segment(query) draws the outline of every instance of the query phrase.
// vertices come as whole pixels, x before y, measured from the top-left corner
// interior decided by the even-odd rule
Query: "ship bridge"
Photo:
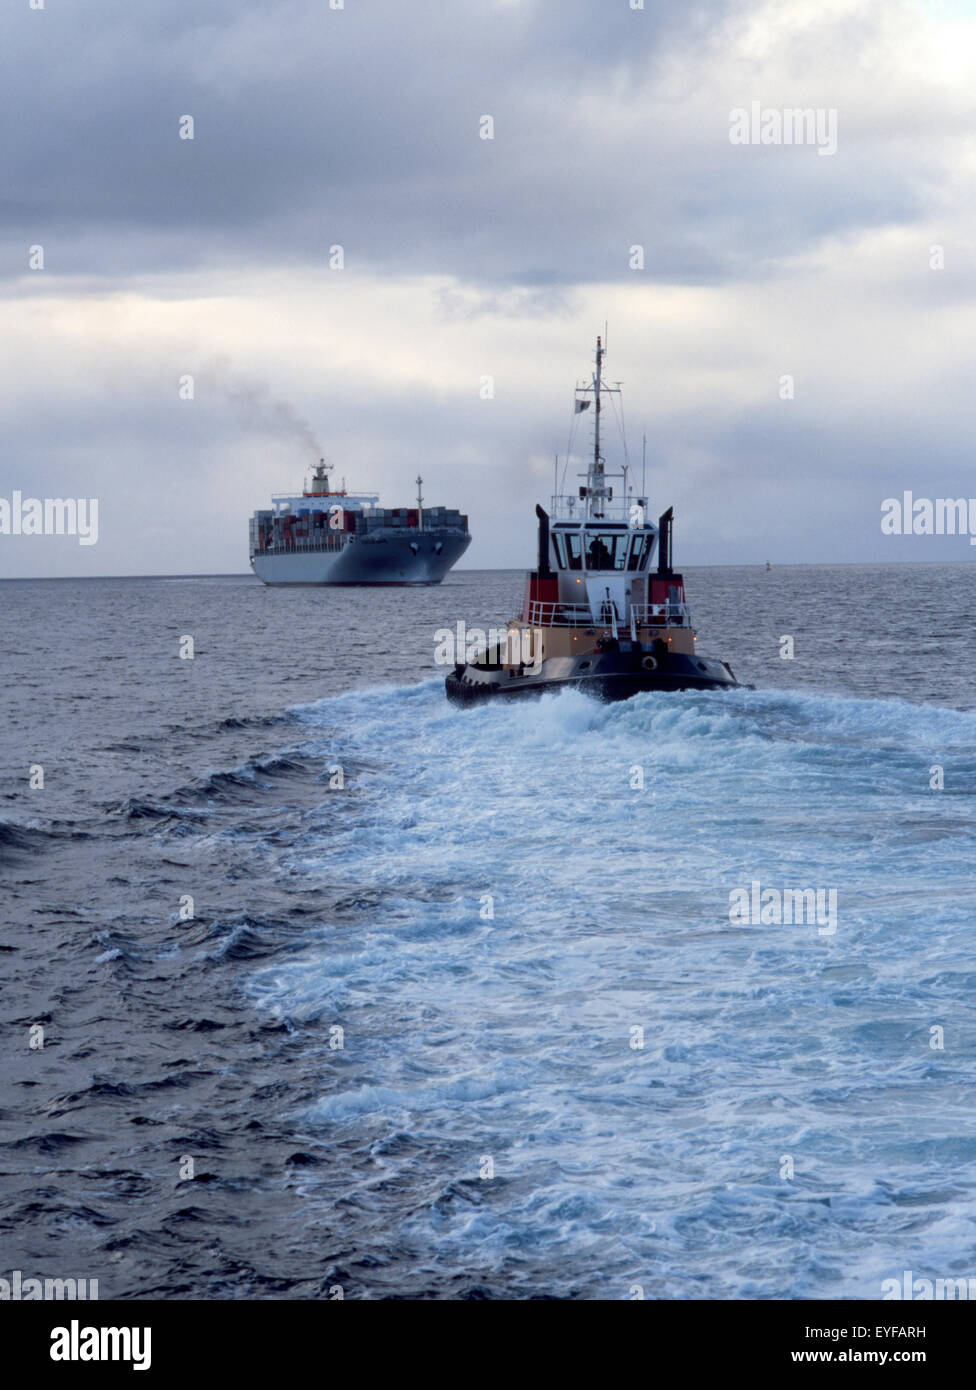
[[[369,511],[379,508],[379,493],[349,494],[343,491],[317,492],[304,491],[300,493],[273,493],[271,499],[273,510],[280,515],[297,515],[311,512],[328,511],[336,505],[347,511]]]
[[[345,511],[368,512],[379,508],[379,492],[351,494],[346,492],[344,479],[342,489],[332,489],[330,475],[332,464],[322,457],[318,462],[307,487],[301,493],[289,492],[273,493],[271,498],[273,511],[280,516],[329,511],[334,507],[340,507]]]

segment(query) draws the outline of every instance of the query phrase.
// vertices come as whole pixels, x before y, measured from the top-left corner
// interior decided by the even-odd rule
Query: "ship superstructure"
[[[302,492],[273,494],[271,508],[254,512],[250,524],[250,562],[256,576],[269,585],[334,585],[351,584],[427,585],[439,583],[471,543],[467,516],[452,508],[424,506],[421,476],[417,476],[417,500],[414,508],[389,509],[381,507],[378,492],[353,493],[331,485],[331,465],[321,458],[307,487]]]

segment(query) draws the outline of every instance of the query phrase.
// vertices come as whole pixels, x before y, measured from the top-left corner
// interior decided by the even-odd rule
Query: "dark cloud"
[[[627,277],[628,247],[639,242],[656,277],[686,284],[762,274],[766,262],[793,253],[828,231],[913,218],[921,197],[912,171],[895,159],[878,160],[875,142],[845,149],[843,159],[817,159],[813,150],[738,150],[728,144],[729,93],[717,87],[710,104],[695,104],[694,72],[713,69],[752,7],[723,0],[680,6],[649,0],[643,11],[586,0],[534,0],[513,4],[349,0],[341,12],[320,4],[116,4],[85,5],[9,16],[0,112],[7,135],[0,160],[5,197],[0,213],[4,274],[21,274],[28,244],[42,243],[57,273],[120,276],[170,269],[268,263],[324,267],[330,244],[343,244],[348,266],[397,273],[446,272],[474,282],[556,285]],[[758,95],[756,73],[741,69],[742,101]],[[489,113],[495,122],[494,140],[479,139],[479,119]],[[194,141],[177,138],[183,114],[195,118]],[[828,80],[820,104],[834,104]]]

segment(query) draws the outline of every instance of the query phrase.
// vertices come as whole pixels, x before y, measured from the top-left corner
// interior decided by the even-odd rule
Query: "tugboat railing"
[[[528,622],[530,626],[551,627],[578,627],[611,626],[609,611],[605,602],[601,604],[601,615],[595,619],[589,605],[579,605],[532,601],[529,606]],[[625,616],[628,621],[632,618],[638,626],[670,624],[680,626],[690,625],[691,617],[688,605],[681,603],[664,603],[660,604],[629,605]]]
[[[671,625],[682,626],[690,625],[691,621],[690,608],[685,603],[671,602],[659,604],[631,605],[631,609],[638,625],[645,625],[649,623],[661,624],[665,622]]]
[[[586,605],[576,605],[556,603],[546,603],[534,601],[529,604],[529,624],[535,626],[594,626],[594,621],[590,607]]]

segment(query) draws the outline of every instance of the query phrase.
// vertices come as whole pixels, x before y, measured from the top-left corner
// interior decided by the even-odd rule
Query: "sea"
[[[886,1280],[976,1278],[976,686],[973,663],[976,566],[901,564],[690,569],[685,576],[703,653],[728,660],[750,691],[653,694],[606,706],[575,692],[459,710],[445,701],[438,630],[504,624],[522,592],[520,573],[454,571],[439,588],[269,590],[248,576],[2,582],[3,721],[0,725],[0,1039],[0,1277],[96,1278],[101,1299],[881,1299]],[[788,920],[785,902],[808,889],[834,908]]]

